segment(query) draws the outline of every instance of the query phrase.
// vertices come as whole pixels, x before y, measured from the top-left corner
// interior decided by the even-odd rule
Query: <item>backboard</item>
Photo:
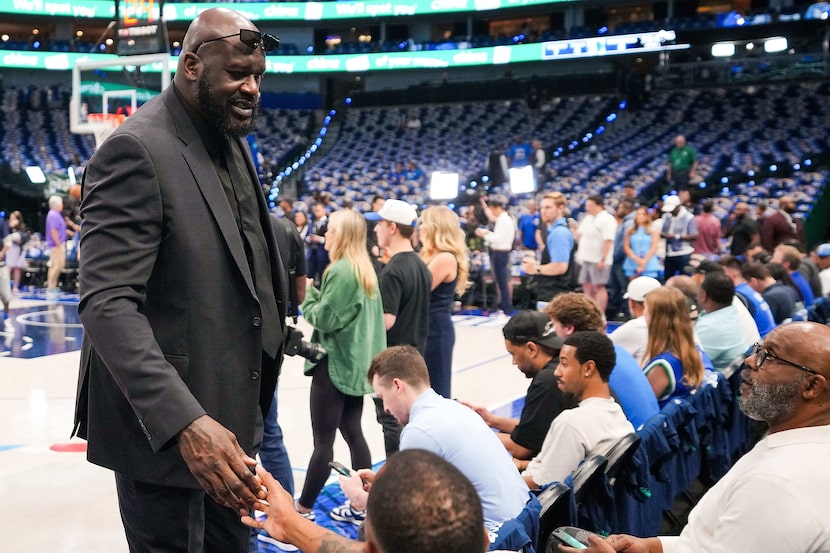
[[[77,134],[95,134],[97,147],[120,123],[148,100],[169,86],[171,79],[169,54],[149,54],[111,58],[106,60],[88,60],[78,61],[73,68],[72,85],[72,94],[70,104],[70,131]]]

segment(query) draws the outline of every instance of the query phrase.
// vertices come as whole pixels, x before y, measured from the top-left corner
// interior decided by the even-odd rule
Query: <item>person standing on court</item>
[[[698,163],[698,155],[694,148],[688,145],[685,136],[679,135],[675,137],[674,147],[670,150],[668,158],[668,166],[666,176],[667,180],[672,183],[676,189],[682,204],[687,205],[691,199],[690,192],[690,182],[695,176]]]
[[[47,299],[57,299],[61,296],[58,286],[60,276],[66,262],[66,250],[67,228],[62,211],[63,207],[63,200],[60,196],[54,195],[48,199],[49,211],[46,218],[46,244],[49,251],[49,266],[47,274]]]
[[[378,213],[380,218],[375,227],[379,248],[387,249],[391,257],[379,275],[379,285],[383,306],[383,317],[388,346],[401,345],[413,345],[423,356],[428,341],[430,297],[433,279],[432,274],[426,264],[414,250],[412,240],[417,222],[417,212],[411,204],[397,199],[388,199]],[[395,418],[384,410],[382,402],[375,396],[376,417],[383,428],[385,450],[387,457],[398,451],[402,427]]]
[[[446,206],[429,206],[422,214],[422,221],[419,234],[422,246],[420,256],[427,266],[432,276],[429,312],[429,327],[427,344],[423,355],[428,368],[431,386],[438,394],[451,399],[452,360],[455,337],[452,315],[455,297],[463,295],[466,289],[469,270],[464,232],[460,227],[458,216]]]
[[[262,437],[263,419],[271,405],[282,356],[287,285],[265,202],[245,136],[252,130],[265,66],[265,52],[277,48],[278,38],[260,32],[247,18],[232,10],[217,8],[205,11],[193,20],[185,36],[173,84],[143,106],[108,137],[87,164],[81,213],[85,221],[82,243],[79,315],[85,329],[81,358],[74,433],[88,440],[88,461],[114,471],[120,511],[130,551],[179,552],[248,552],[250,530],[239,521],[239,510],[252,508],[262,483],[252,470]]]

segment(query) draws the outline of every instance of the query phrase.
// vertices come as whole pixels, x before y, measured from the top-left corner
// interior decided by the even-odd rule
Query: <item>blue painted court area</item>
[[[9,318],[14,328],[0,331],[0,356],[20,358],[32,358],[72,351],[80,349],[83,333],[78,314],[77,296],[67,296],[60,301],[52,302],[35,303],[10,310]]]

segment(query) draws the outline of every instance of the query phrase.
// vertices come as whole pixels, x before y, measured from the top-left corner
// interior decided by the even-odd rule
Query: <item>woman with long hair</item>
[[[458,216],[446,206],[432,206],[423,211],[420,229],[420,238],[422,246],[420,254],[432,274],[432,290],[430,298],[429,323],[428,338],[424,357],[429,371],[430,381],[433,389],[442,396],[451,398],[452,356],[455,339],[455,333],[451,317],[455,294],[461,295],[465,292],[469,270],[464,232],[460,226]]]
[[[308,279],[306,297],[301,306],[306,321],[314,328],[311,341],[324,347],[328,355],[316,365],[306,362],[305,373],[312,376],[310,395],[310,409],[314,446],[297,509],[308,518],[313,518],[312,508],[330,473],[328,463],[333,460],[333,445],[338,428],[350,449],[352,469],[371,468],[371,455],[361,427],[361,420],[365,395],[372,392],[367,375],[372,358],[387,347],[381,299],[376,275],[366,250],[366,224],[364,218],[354,210],[339,210],[329,216],[325,245],[332,263],[324,271],[320,289],[315,288],[312,279]]]
[[[645,308],[644,315],[648,329],[648,338],[644,359],[646,363],[644,370],[661,408],[671,399],[685,396],[701,386],[704,375],[704,367],[701,355],[695,344],[692,324],[689,314],[689,307],[685,297],[679,289],[668,287],[662,287],[649,292],[645,297]]]
[[[631,279],[641,276],[658,277],[660,269],[659,261],[656,254],[660,240],[660,229],[651,229],[651,217],[646,207],[642,206],[636,209],[632,226],[626,231],[623,246],[626,257],[623,263],[623,269],[625,276]]]
[[[5,259],[7,265],[11,273],[11,277],[13,282],[13,292],[18,294],[21,280],[22,270],[27,268],[27,263],[24,251],[24,247],[29,237],[29,233],[24,222],[21,212],[16,210],[10,213],[9,218],[9,225],[8,248],[6,252]]]

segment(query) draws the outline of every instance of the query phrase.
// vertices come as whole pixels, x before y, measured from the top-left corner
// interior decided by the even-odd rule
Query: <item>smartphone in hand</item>
[[[346,477],[351,477],[351,472],[348,467],[336,461],[333,461],[328,463],[330,467],[338,473]]]
[[[588,548],[589,543],[587,538],[590,533],[591,532],[575,527],[566,526],[557,528],[552,532],[551,537],[555,539],[558,543],[582,550]]]

